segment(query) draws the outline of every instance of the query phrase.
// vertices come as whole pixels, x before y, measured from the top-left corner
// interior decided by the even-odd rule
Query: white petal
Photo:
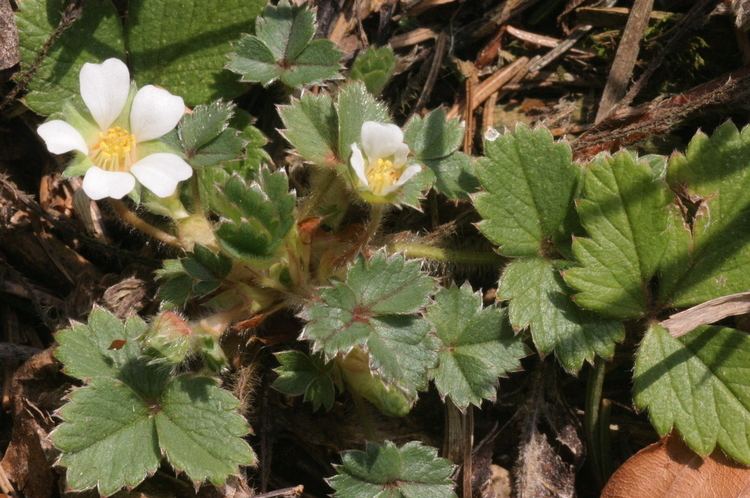
[[[163,136],[175,127],[184,113],[185,109],[184,101],[181,97],[173,95],[166,90],[150,85],[146,85],[138,91],[134,98],[130,116],[130,127],[138,142],[148,141]]]
[[[93,166],[87,170],[82,183],[82,187],[87,196],[93,200],[97,200],[109,197],[119,199],[131,192],[135,186],[135,179],[131,173],[107,171],[95,166]]]
[[[193,173],[192,168],[181,158],[175,154],[165,153],[157,153],[147,156],[134,164],[131,168],[131,172],[138,180],[142,185],[159,197],[168,197],[174,193],[178,183],[191,177]]]
[[[49,151],[55,154],[62,154],[70,151],[75,150],[88,154],[88,148],[83,137],[73,126],[66,122],[61,120],[53,120],[42,124],[37,128],[37,132],[44,141]]]
[[[120,59],[110,58],[99,64],[85,63],[81,69],[79,76],[80,84],[80,92],[83,100],[95,120],[102,130],[106,130],[112,124],[122,111],[127,100],[130,88],[130,78],[128,68]]]
[[[394,154],[403,142],[403,134],[400,128],[393,124],[388,124],[369,121],[363,123],[361,130],[361,140],[365,155],[371,160],[388,157]]]
[[[356,144],[352,144],[351,147],[352,151],[352,155],[350,161],[351,165],[355,172],[362,185],[369,186],[365,170],[365,160],[360,149]]]
[[[384,188],[382,194],[383,195],[387,195],[396,190],[402,186],[408,181],[418,174],[422,171],[422,166],[414,164],[407,167],[402,173],[398,180],[393,184]]]
[[[396,149],[394,153],[394,159],[393,161],[395,166],[400,166],[406,163],[407,157],[409,153],[409,147],[405,143],[401,143]]]

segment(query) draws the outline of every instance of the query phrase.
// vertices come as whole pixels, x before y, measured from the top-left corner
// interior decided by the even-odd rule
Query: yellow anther
[[[136,140],[134,135],[121,127],[115,126],[99,134],[99,140],[92,148],[92,158],[95,165],[103,169],[111,171],[128,171],[134,156]]]
[[[379,158],[376,162],[371,163],[366,173],[370,190],[377,195],[381,195],[384,189],[394,184],[399,178],[401,173],[398,168],[396,168],[391,160]]]

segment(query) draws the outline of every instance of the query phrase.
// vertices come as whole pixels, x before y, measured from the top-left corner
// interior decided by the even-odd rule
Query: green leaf
[[[199,105],[194,108],[191,114],[186,114],[179,123],[178,132],[183,149],[188,157],[192,156],[198,149],[215,139],[226,129],[234,113],[235,104],[218,100],[207,105]]]
[[[252,465],[255,461],[254,452],[243,437],[251,431],[244,417],[238,413],[239,401],[227,391],[218,387],[213,379],[206,377],[183,375],[174,379],[166,388],[160,399],[160,408],[154,417],[160,448],[173,468],[186,474],[195,482],[209,481],[215,485],[223,485],[229,475],[238,475],[239,465]]]
[[[52,432],[51,437],[55,445],[63,453],[58,463],[67,468],[67,486],[75,492],[97,487],[102,495],[109,496],[124,487],[134,487],[158,469],[161,457],[155,427],[149,408],[134,390],[118,380],[99,377],[90,385],[73,391],[68,402],[62,408],[59,413],[64,422]]]
[[[81,15],[51,46],[49,51],[38,66],[34,64],[41,50],[56,30],[68,3],[63,0],[23,0],[15,17],[19,35],[19,45],[21,60],[21,74],[27,71],[34,71],[27,88],[28,92],[24,99],[27,106],[35,112],[44,115],[49,115],[60,111],[64,102],[71,98],[79,98],[79,71],[85,62],[97,63],[111,57],[125,59],[124,36],[117,12],[110,0],[100,0],[86,5]]]
[[[226,183],[221,192],[217,192],[216,205],[219,214],[226,218],[215,232],[221,247],[232,257],[256,264],[269,260],[274,257],[284,238],[294,224],[294,209],[296,201],[294,193],[289,191],[287,175],[283,170],[272,172],[267,169],[261,169],[257,180],[248,185],[243,179],[236,175],[232,176]]]
[[[505,376],[509,371],[521,370],[520,359],[527,354],[526,347],[520,337],[516,337],[509,326],[504,312],[495,307],[482,308],[482,293],[473,293],[470,284],[465,284],[461,287],[442,288],[435,298],[435,303],[427,309],[426,318],[432,324],[440,344],[439,349],[438,363],[431,375],[442,398],[448,397],[462,411],[471,404],[479,407],[483,399],[495,400],[498,377]]]
[[[231,49],[231,43],[239,39],[241,33],[247,31],[265,4],[265,0],[133,0],[128,3],[126,28],[129,52],[135,78],[139,85],[157,84],[184,98],[188,106],[204,103],[217,98],[229,99],[241,94],[245,87],[236,80],[236,76],[224,69],[227,54]]]
[[[447,120],[445,111],[442,107],[432,111],[424,117],[416,115],[408,121],[404,128],[404,140],[419,161],[435,160],[447,157],[458,149],[464,138],[464,127],[458,118]]]
[[[416,441],[408,442],[400,448],[388,440],[381,444],[368,442],[364,451],[355,450],[344,452],[342,456],[342,464],[335,466],[337,474],[327,481],[335,491],[334,496],[338,498],[456,498],[451,477],[454,471],[454,467],[449,460],[437,456],[437,450]]]
[[[622,323],[605,319],[577,307],[569,297],[569,290],[551,261],[540,258],[525,258],[510,262],[503,272],[498,290],[498,299],[508,301],[508,306],[510,322],[516,330],[530,329],[533,341],[540,354],[545,355],[553,352],[566,370],[573,373],[578,372],[586,360],[591,364],[597,355],[606,359],[612,358],[616,343],[624,340],[625,332]]]
[[[662,264],[661,272],[665,281],[660,293],[662,302],[670,306],[687,307],[718,297],[747,290],[750,286],[747,269],[750,264],[750,177],[747,172],[750,161],[750,128],[746,127],[740,132],[731,122],[726,122],[715,130],[711,138],[700,131],[691,141],[685,154],[676,154],[670,159],[667,177],[672,187],[698,205],[692,223],[692,235],[686,230],[684,221],[675,221],[673,234],[676,246],[666,255]]]
[[[461,152],[455,152],[445,158],[425,161],[425,165],[433,172],[436,178],[435,187],[437,191],[452,200],[468,199],[469,195],[477,191],[479,187],[479,183],[475,175],[475,167],[471,157]]]
[[[313,351],[322,351],[328,359],[359,346],[369,352],[371,368],[386,381],[413,395],[426,384],[426,370],[434,365],[436,358],[433,342],[428,335],[430,325],[415,314],[427,301],[434,286],[433,279],[420,272],[420,261],[408,261],[399,255],[388,258],[383,251],[378,251],[369,262],[360,257],[349,270],[345,281],[336,283],[330,288],[321,291],[319,300],[313,302],[303,310],[302,316],[307,322],[301,337],[313,341]]]
[[[482,233],[491,241],[498,245],[501,253],[508,256],[535,256],[546,252],[549,245],[561,238],[565,221],[571,214],[579,176],[578,168],[572,163],[572,153],[568,144],[554,141],[550,132],[543,128],[531,129],[519,123],[514,132],[501,135],[495,140],[485,142],[486,157],[477,161],[476,174],[484,190],[474,198],[474,204],[482,219],[478,226]]]
[[[590,238],[576,238],[573,243],[573,253],[581,266],[564,271],[565,281],[577,291],[573,298],[579,306],[616,318],[636,318],[642,316],[649,307],[649,282],[656,272],[667,244],[667,209],[672,197],[663,181],[655,177],[648,162],[638,161],[633,153],[624,151],[612,156],[600,156],[587,168],[584,181],[583,197],[577,204],[579,217]]]
[[[279,113],[285,127],[282,131],[283,136],[293,145],[304,159],[320,166],[333,166],[342,161],[337,154],[338,132],[336,110],[330,97],[326,94],[315,95],[307,93],[299,100],[292,100],[291,105],[279,107]]]
[[[729,456],[746,465],[750,464],[750,378],[746,372],[750,363],[750,337],[744,332],[726,327],[704,326],[676,339],[661,326],[654,325],[648,331],[641,344],[636,358],[634,378],[634,398],[637,408],[648,410],[650,419],[659,434],[663,436],[676,429],[689,447],[703,457],[712,453],[717,445]]]
[[[386,46],[377,48],[370,46],[358,55],[352,66],[350,74],[350,79],[362,81],[365,84],[368,91],[374,95],[379,95],[385,87],[392,76],[396,65],[396,59],[393,50],[390,46]]]
[[[288,86],[295,87],[338,77],[339,61],[341,54],[329,39],[312,40],[315,32],[315,13],[305,6],[293,6],[286,0],[281,0],[277,6],[269,4],[265,9],[262,16],[256,19],[256,35],[244,35],[230,55],[229,69],[241,75],[242,81],[257,82],[266,86],[278,79]]]
[[[314,355],[310,356],[300,351],[290,350],[274,354],[280,366],[273,370],[278,374],[271,387],[285,394],[292,396],[304,395],[304,400],[313,403],[313,410],[317,411],[322,405],[328,412],[333,406],[336,390],[332,373],[333,363],[326,363],[320,355]]]
[[[227,161],[238,161],[242,159],[243,149],[245,146],[245,142],[239,135],[237,130],[230,128],[222,132],[213,140],[190,155],[187,159],[190,164],[198,168],[217,165]]]
[[[68,375],[85,381],[101,378],[114,378],[122,366],[136,357],[140,350],[137,340],[147,329],[147,325],[138,316],[129,318],[124,323],[108,311],[96,306],[90,314],[87,325],[78,323],[57,333],[55,338],[59,345],[55,351],[55,356],[63,365],[63,371]]]
[[[365,85],[360,82],[354,82],[345,86],[339,91],[336,109],[338,120],[338,156],[342,161],[347,162],[351,154],[351,145],[361,142],[361,129],[364,121],[391,122],[386,107],[367,92]]]

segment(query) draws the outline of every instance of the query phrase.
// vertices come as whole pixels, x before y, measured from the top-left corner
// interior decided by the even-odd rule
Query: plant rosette
[[[362,199],[369,203],[376,204],[385,204],[397,202],[399,192],[406,183],[420,173],[423,168],[418,164],[408,164],[409,147],[404,141],[404,136],[402,130],[394,124],[388,124],[371,121],[367,121],[362,124],[361,133],[361,149],[358,143],[351,144],[352,154],[350,160],[350,164],[355,176],[354,181],[356,190]]]
[[[66,176],[84,175],[82,187],[87,196],[94,200],[109,198],[119,199],[129,194],[138,198],[137,185],[141,185],[158,197],[165,198],[175,194],[178,183],[191,177],[194,171],[186,161],[158,140],[176,127],[185,111],[183,99],[153,85],[147,85],[136,91],[135,83],[131,84],[129,70],[123,62],[111,57],[100,64],[85,63],[79,72],[80,95],[89,113],[79,111],[71,102],[65,105],[62,113],[64,120],[54,119],[43,123],[37,130],[50,152],[60,154],[75,151],[75,158],[65,171]]]

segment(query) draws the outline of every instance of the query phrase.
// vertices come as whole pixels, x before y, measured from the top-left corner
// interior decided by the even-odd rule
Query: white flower
[[[351,145],[352,153],[350,163],[356,175],[360,191],[371,193],[378,198],[387,196],[397,190],[421,171],[421,166],[416,164],[407,165],[407,157],[409,153],[409,147],[404,143],[402,130],[396,125],[368,121],[363,123],[361,130],[362,151],[356,143]]]
[[[126,110],[131,85],[128,67],[121,61],[112,57],[100,64],[84,63],[79,75],[81,97],[96,124],[77,122],[77,127],[63,120],[53,120],[40,125],[37,131],[45,142],[49,151],[56,154],[76,151],[88,157],[90,166],[84,175],[83,190],[92,199],[97,200],[107,197],[119,199],[131,192],[138,182],[159,197],[168,197],[174,193],[179,182],[192,177],[192,168],[178,155],[165,152],[146,154],[138,152],[149,148],[146,143],[163,136],[176,126],[185,111],[183,99],[155,86],[149,85],[143,87],[134,95],[131,106]]]

